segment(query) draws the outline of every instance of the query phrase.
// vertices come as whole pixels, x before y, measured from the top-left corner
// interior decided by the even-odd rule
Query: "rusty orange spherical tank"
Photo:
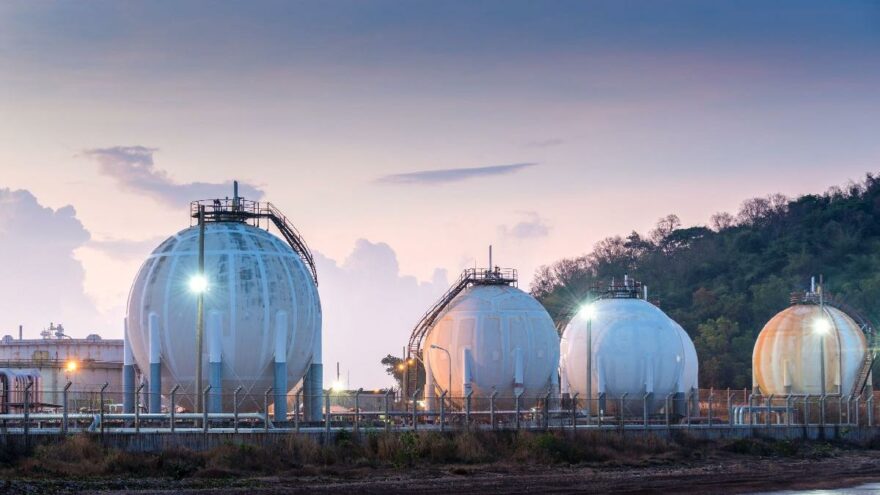
[[[760,332],[753,351],[753,383],[765,395],[801,395],[840,394],[847,395],[853,392],[865,359],[867,348],[866,339],[859,325],[843,311],[827,305],[809,304],[796,304],[775,315]],[[824,371],[825,385],[823,390],[821,377]]]

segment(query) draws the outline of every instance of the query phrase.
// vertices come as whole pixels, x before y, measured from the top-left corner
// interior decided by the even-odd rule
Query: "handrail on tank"
[[[270,202],[262,203],[238,197],[234,198],[205,199],[190,202],[190,217],[198,220],[200,209],[203,209],[205,222],[233,222],[246,223],[256,227],[261,227],[260,220],[265,219],[273,223],[278,229],[284,239],[303,261],[307,266],[316,285],[318,284],[318,278],[313,256],[303,237],[282,212]]]

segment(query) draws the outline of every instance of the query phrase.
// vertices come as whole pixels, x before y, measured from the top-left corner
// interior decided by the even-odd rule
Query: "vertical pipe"
[[[195,408],[196,412],[201,412],[203,408],[201,391],[203,390],[203,370],[202,359],[204,324],[204,291],[200,290],[197,297],[196,351],[196,404]],[[199,227],[198,250],[198,276],[204,279],[205,275],[205,210],[204,205],[199,205]]]
[[[463,391],[466,397],[472,392],[472,362],[471,351],[468,347],[462,350],[463,368]]]
[[[517,347],[514,351],[514,395],[521,395],[524,391],[524,363],[523,352],[521,348]]]
[[[160,333],[159,316],[154,312],[150,312],[148,318],[149,346],[150,380],[149,381],[149,413],[161,413],[161,366]]]
[[[123,412],[129,414],[134,413],[135,407],[135,378],[134,361],[128,329],[127,318],[124,321],[123,358]]]
[[[315,337],[312,360],[307,377],[309,385],[308,389],[311,396],[311,403],[308,412],[309,416],[306,420],[318,422],[322,420],[322,415],[321,411],[323,391],[323,376],[322,353],[322,332],[318,331]]]
[[[428,411],[434,411],[435,403],[434,399],[436,395],[434,379],[432,365],[432,361],[430,357],[430,353],[425,353],[424,357],[424,361],[426,381],[424,395],[425,404]]]
[[[105,391],[109,384],[107,381],[102,386],[100,390],[100,431],[103,440],[103,437],[105,429],[104,419],[105,409]]]
[[[212,392],[208,399],[207,410],[213,413],[218,413],[222,412],[222,344],[221,340],[222,328],[222,321],[221,314],[216,311],[211,311],[208,316],[207,325],[207,339],[209,363],[209,384]]]
[[[275,321],[275,358],[274,381],[275,396],[274,401],[274,418],[276,422],[286,421],[287,411],[288,374],[287,361],[288,339],[288,324],[287,313],[283,311],[277,311]]]
[[[19,325],[19,341],[23,340],[23,325]]]

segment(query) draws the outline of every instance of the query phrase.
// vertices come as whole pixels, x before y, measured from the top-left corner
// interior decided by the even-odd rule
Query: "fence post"
[[[619,408],[619,423],[621,430],[625,428],[624,410],[625,404],[625,400],[627,393],[621,394]]]
[[[692,403],[694,393],[691,389],[685,396],[685,417],[686,425],[687,429],[690,429],[691,423],[691,401]]]
[[[577,423],[577,398],[579,393],[575,392],[571,397],[571,409],[572,429],[574,433],[576,431]]]
[[[417,388],[413,394],[411,398],[413,407],[412,413],[413,431],[417,430],[418,416],[417,418],[418,413],[417,408],[418,410],[417,398],[421,389]],[[468,402],[469,405],[469,399]]]
[[[239,427],[239,405],[238,396],[243,387],[239,385],[233,392],[233,415],[234,433],[238,433]]]
[[[390,407],[390,398],[391,390],[387,390],[384,396],[384,403],[385,429],[386,433],[390,431],[391,424]]]
[[[30,391],[34,383],[31,379],[24,389],[24,398],[23,405],[24,421],[23,428],[25,437],[26,449],[29,449],[30,445],[29,429],[30,403]]]
[[[646,392],[643,397],[643,429],[646,430],[648,429],[648,400],[651,394],[650,392]]]
[[[445,398],[448,392],[447,390],[444,390],[440,396],[440,414],[439,419],[440,423],[439,427],[441,432],[445,432]]]
[[[517,431],[520,429],[520,420],[521,402],[521,398],[523,391],[518,394],[515,393],[515,427]]]
[[[299,418],[301,401],[300,397],[302,393],[302,390],[298,390],[295,394],[294,399],[294,408],[295,406],[294,415],[294,426],[297,433],[300,431],[300,422]]]
[[[329,393],[324,396],[325,398],[325,443],[329,444],[330,440],[331,424],[331,394]]]
[[[855,404],[854,413],[854,422],[855,426],[859,426],[860,422],[860,395],[856,395],[854,399]]]
[[[671,393],[666,395],[665,401],[665,405],[664,409],[665,413],[665,420],[667,429],[671,428],[670,413],[670,398],[671,398],[673,394]]]
[[[843,403],[844,397],[842,394],[838,396],[838,425],[843,424]]]
[[[726,403],[728,415],[728,423],[731,428],[734,424],[734,416],[732,408],[731,391],[729,387],[727,390],[727,399]]]
[[[363,390],[364,389],[360,388],[355,392],[355,409],[354,428],[355,432],[359,433],[360,429],[360,414],[359,397]]]
[[[766,411],[765,426],[770,428],[771,424],[771,412],[774,394],[771,394],[765,398],[766,406]]]
[[[62,426],[61,431],[62,435],[66,435],[68,431],[68,416],[69,412],[68,405],[68,398],[69,388],[73,385],[69,380],[63,390],[63,411]]]
[[[544,429],[545,431],[549,430],[550,415],[550,398],[552,394],[552,386],[548,390],[544,400]]]
[[[106,381],[101,388],[99,393],[100,403],[100,431],[103,440],[103,437],[105,429],[104,424],[104,419],[105,409],[104,396],[106,388],[110,385]]]
[[[209,428],[209,415],[208,411],[209,409],[208,405],[209,403],[208,399],[209,393],[212,387],[211,385],[207,385],[203,392],[203,399],[202,403],[203,407],[203,432],[208,434]]]
[[[138,433],[140,432],[140,397],[141,391],[144,387],[144,383],[141,383],[137,388],[135,392],[135,399],[134,403],[135,409],[135,432]]]
[[[275,387],[269,387],[264,394],[264,432],[268,433],[269,427],[269,423],[270,421],[268,409],[269,401],[269,397],[274,388]]]
[[[821,408],[820,419],[820,424],[823,428],[823,433],[826,420],[825,413],[825,404],[827,396],[827,394],[820,397],[820,404]]]
[[[496,399],[498,392],[493,385],[493,390],[490,396],[490,417],[491,427],[494,431],[496,428],[496,420],[495,416],[496,412]]]
[[[176,426],[176,393],[180,386],[177,383],[172,389],[170,393],[170,431],[174,433]]]
[[[470,429],[471,417],[472,397],[473,391],[472,389],[467,392],[465,399],[466,399],[466,415],[465,422],[466,430],[469,431]]]
[[[710,388],[710,393],[708,397],[708,415],[707,413],[708,421],[708,426],[711,427],[713,422],[713,407],[714,391]]]
[[[873,427],[874,397],[872,393],[868,399],[867,398],[866,405],[866,409],[868,426]]]
[[[807,426],[810,424],[810,413],[809,402],[810,394],[807,394],[804,398],[804,425]]]
[[[788,394],[786,398],[786,426],[790,427],[792,423],[792,401],[791,403],[792,395]]]

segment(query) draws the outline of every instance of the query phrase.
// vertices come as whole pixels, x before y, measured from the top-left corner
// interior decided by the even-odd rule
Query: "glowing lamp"
[[[199,294],[203,293],[207,290],[208,286],[208,282],[206,277],[202,275],[198,274],[190,278],[189,283],[189,290],[195,294]]]

